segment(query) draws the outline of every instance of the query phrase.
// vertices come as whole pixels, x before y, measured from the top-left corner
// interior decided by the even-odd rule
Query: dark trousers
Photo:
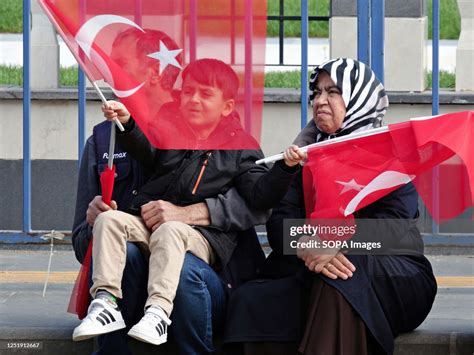
[[[210,266],[192,254],[188,253],[185,258],[174,303],[174,309],[171,315],[172,323],[170,327],[170,332],[181,354],[214,354],[213,337],[213,329],[222,329],[225,316],[227,297],[222,281]],[[122,288],[123,298],[118,302],[126,324],[127,328],[103,335],[98,337],[99,349],[95,354],[99,355],[108,354],[131,354],[128,344],[128,330],[140,320],[144,313],[144,307],[147,296],[148,262],[135,244],[128,242],[127,247],[127,258],[122,281]]]

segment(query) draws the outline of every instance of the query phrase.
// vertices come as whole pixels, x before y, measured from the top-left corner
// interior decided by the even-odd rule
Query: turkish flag
[[[387,131],[313,148],[308,153],[308,161],[304,169],[304,187],[307,215],[311,218],[346,218],[356,211],[372,203],[403,185],[412,181],[432,216],[438,223],[455,217],[474,204],[474,112],[470,111],[413,119],[407,122],[389,125]]]
[[[37,0],[40,4],[91,81],[104,80],[127,108],[139,126],[154,146],[164,149],[253,149],[259,148],[263,100],[266,27],[266,1],[236,0],[159,0],[105,0],[97,1],[75,0]],[[192,108],[184,107],[181,92],[182,82],[181,73],[188,65],[204,58],[217,59],[231,66],[239,89],[230,98],[236,103],[232,113],[223,112],[205,129],[188,116],[208,115],[203,103],[195,103]],[[206,84],[225,92],[219,82],[232,81],[211,65],[203,69],[203,75],[211,78]],[[216,76],[221,80],[214,80]]]
[[[40,4],[88,77],[92,81],[104,80],[130,112],[138,125],[154,146],[164,149],[259,149],[263,103],[266,27],[266,1],[230,0],[103,0],[97,1],[75,0],[37,0]],[[221,115],[220,123],[204,138],[196,126],[192,126],[182,113],[182,72],[191,63],[204,58],[217,59],[230,66],[237,81],[238,89],[231,99],[235,100],[235,107],[231,114]],[[89,298],[88,287],[92,242],[89,248],[71,297],[68,311],[78,314],[81,319],[86,315]],[[212,67],[207,71],[200,72],[200,79],[212,78],[204,82],[223,91],[216,83],[231,81]],[[195,105],[189,111],[196,116],[202,113],[202,108]],[[204,96],[209,94],[199,86],[200,93]]]

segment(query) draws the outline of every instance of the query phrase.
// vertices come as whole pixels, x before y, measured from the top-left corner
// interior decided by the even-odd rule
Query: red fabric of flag
[[[459,215],[466,209],[474,205],[474,111],[453,113],[434,117],[414,119],[410,121],[411,127],[410,135],[400,135],[394,130],[392,134],[396,141],[400,156],[404,159],[406,165],[412,164],[424,173],[417,175],[414,183],[428,210],[435,221],[440,222],[451,219]],[[402,152],[402,147],[410,147],[410,142],[418,147],[418,156]]]
[[[236,0],[159,0],[106,0],[96,1],[74,0],[38,0],[40,4],[88,77],[92,81],[104,80],[112,89],[118,98],[127,108],[136,122],[154,146],[163,149],[259,149],[263,101],[266,28],[266,1]],[[84,316],[88,301],[88,279],[91,245],[72,294],[69,311]],[[191,62],[196,66],[189,76],[198,79],[188,86],[187,101],[192,103],[184,108],[182,72]],[[215,120],[202,125],[200,119],[209,117],[206,110],[210,97],[217,100],[218,115],[211,116]],[[221,108],[230,99],[235,103],[230,113]],[[203,66],[199,59],[210,58],[221,62],[208,62]],[[211,91],[216,87],[222,93],[222,97]]]
[[[460,112],[432,117],[416,119],[389,126],[389,131],[315,148],[309,151],[304,176],[304,186],[307,215],[311,218],[347,218],[354,212],[370,204],[403,185],[413,181],[420,195],[434,219],[439,222],[453,218],[474,204],[474,112]]]
[[[86,317],[88,308],[91,297],[89,293],[89,276],[91,268],[92,256],[92,251],[93,243],[92,238],[89,244],[85,257],[80,269],[73,288],[68,305],[67,312],[77,315],[80,320]]]
[[[266,1],[236,0],[232,1],[224,0],[123,0],[119,2],[114,0],[89,1],[77,0],[38,0],[83,69],[91,81],[104,80],[127,108],[143,132],[156,147],[166,149],[254,149],[259,147],[263,101],[266,26]],[[219,69],[218,65],[198,66],[194,73],[199,72],[200,78],[194,86],[192,107],[185,106],[181,89],[183,85],[181,74],[188,65],[204,58],[213,58],[232,67],[233,75]],[[201,116],[210,117],[205,105],[209,100],[209,91],[202,87],[218,88],[227,97],[218,97],[221,101],[234,100],[231,113],[218,108],[220,114],[212,116],[212,120],[201,123]],[[238,86],[237,92],[227,90],[227,86],[234,82],[234,75]]]

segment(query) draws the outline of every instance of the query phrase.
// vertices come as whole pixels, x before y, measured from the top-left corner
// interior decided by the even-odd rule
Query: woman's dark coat
[[[255,280],[243,286],[234,293],[230,300],[225,342],[270,341],[298,341],[302,334],[311,282],[312,278],[319,277],[338,290],[358,313],[377,342],[385,353],[393,353],[394,339],[399,333],[413,330],[425,319],[433,303],[437,288],[435,279],[429,262],[423,255],[423,243],[415,222],[418,212],[418,194],[411,183],[400,188],[356,213],[356,222],[361,222],[357,233],[354,239],[361,238],[359,231],[365,230],[367,235],[376,236],[384,236],[391,241],[387,255],[347,255],[356,268],[352,278],[345,280],[339,279],[335,280],[309,272],[301,261],[294,256],[283,255],[283,218],[305,218],[301,178],[295,180],[286,196],[274,211],[267,225],[268,238],[273,251],[268,258],[260,276],[267,280]],[[374,223],[365,223],[366,219],[375,219]],[[384,223],[392,220],[396,223]]]

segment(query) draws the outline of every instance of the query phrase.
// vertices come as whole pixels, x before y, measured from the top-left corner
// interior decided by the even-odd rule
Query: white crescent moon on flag
[[[353,213],[357,208],[357,207],[362,200],[369,195],[377,191],[397,186],[411,182],[416,176],[414,175],[409,175],[396,171],[385,171],[377,176],[371,181],[360,191],[356,195],[347,205],[344,212],[344,216],[347,216]]]
[[[86,55],[97,67],[104,77],[105,81],[109,84],[116,95],[122,98],[130,96],[139,90],[144,84],[144,83],[128,90],[119,90],[114,88],[114,82],[112,74],[108,66],[101,56],[91,47],[98,33],[106,26],[119,23],[128,25],[134,27],[143,32],[145,32],[142,28],[132,21],[124,17],[115,15],[99,15],[90,19],[83,24],[76,34],[75,39]]]

